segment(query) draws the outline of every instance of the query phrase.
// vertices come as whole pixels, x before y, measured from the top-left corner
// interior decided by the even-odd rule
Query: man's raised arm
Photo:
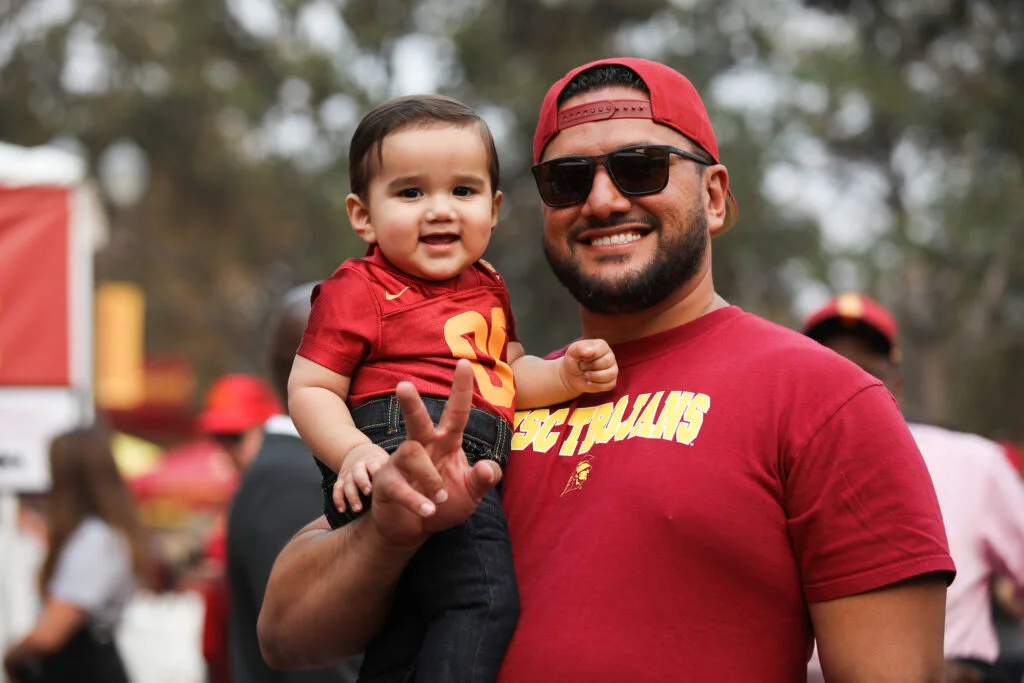
[[[332,532],[323,517],[304,527],[284,548],[273,566],[259,620],[259,639],[264,658],[274,668],[321,667],[361,651],[383,625],[397,581],[407,563],[431,533],[458,525],[472,514],[483,495],[497,484],[502,473],[496,464],[485,460],[470,469],[461,448],[462,434],[471,406],[473,375],[468,361],[458,363],[449,400],[439,425],[435,427],[412,384],[400,383],[397,391],[410,436],[374,476],[373,504],[368,514]]]

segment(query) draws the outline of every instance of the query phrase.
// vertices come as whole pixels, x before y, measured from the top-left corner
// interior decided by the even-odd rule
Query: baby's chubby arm
[[[355,513],[361,510],[359,490],[368,495],[372,489],[371,477],[387,460],[388,454],[375,444],[356,427],[345,402],[352,380],[297,354],[293,363],[288,386],[288,400],[289,412],[303,441],[319,460],[339,474],[333,493],[333,500],[338,509],[344,511],[347,503]]]
[[[599,339],[584,339],[571,343],[563,357],[547,360],[534,356],[526,355],[520,343],[510,343],[508,349],[509,363],[513,370],[516,386],[516,409],[532,408],[554,405],[568,401],[584,393],[597,393],[612,390],[615,386],[618,373],[618,367],[614,354],[606,341]]]

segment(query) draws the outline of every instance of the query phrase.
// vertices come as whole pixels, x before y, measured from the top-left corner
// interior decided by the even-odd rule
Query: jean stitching
[[[490,623],[490,618],[493,613],[496,600],[494,594],[494,584],[486,563],[483,558],[479,548],[479,544],[474,543],[473,546],[476,552],[477,557],[483,572],[488,594],[488,610],[486,623]],[[472,673],[474,680],[477,678],[477,674],[484,638],[480,636],[477,640],[477,644],[473,662]],[[480,514],[479,510],[473,514]]]

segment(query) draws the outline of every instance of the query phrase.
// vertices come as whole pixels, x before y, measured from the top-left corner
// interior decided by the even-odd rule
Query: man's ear
[[[351,225],[355,233],[366,242],[374,245],[377,241],[370,217],[368,203],[361,198],[356,194],[352,193],[346,196],[346,208]]]
[[[492,200],[492,224],[491,228],[493,232],[497,225],[501,206],[503,198],[503,195],[501,191],[496,191]]]
[[[705,171],[706,200],[705,209],[708,221],[709,233],[713,236],[722,229],[725,221],[729,178],[727,168],[719,163],[708,167]]]

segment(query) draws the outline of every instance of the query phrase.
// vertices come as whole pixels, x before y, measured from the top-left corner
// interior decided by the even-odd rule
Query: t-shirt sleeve
[[[125,553],[124,542],[111,527],[97,520],[86,520],[71,534],[62,551],[50,583],[50,595],[74,605],[89,613],[95,613],[131,579],[131,569],[124,564]]]
[[[361,274],[342,268],[330,278],[316,287],[312,295],[312,307],[308,323],[297,353],[302,356],[343,376],[351,377],[379,338],[380,326],[380,314],[369,284]]]
[[[517,334],[514,314],[511,305],[509,291],[503,285],[501,298],[506,317],[506,332],[508,343],[516,343],[520,341]]]
[[[873,590],[912,577],[933,572],[947,572],[947,581],[951,581],[954,569],[935,492],[924,461],[891,394],[879,384],[859,390],[828,417],[803,448],[797,451],[789,465],[785,483],[789,530],[808,602],[826,601]]]

